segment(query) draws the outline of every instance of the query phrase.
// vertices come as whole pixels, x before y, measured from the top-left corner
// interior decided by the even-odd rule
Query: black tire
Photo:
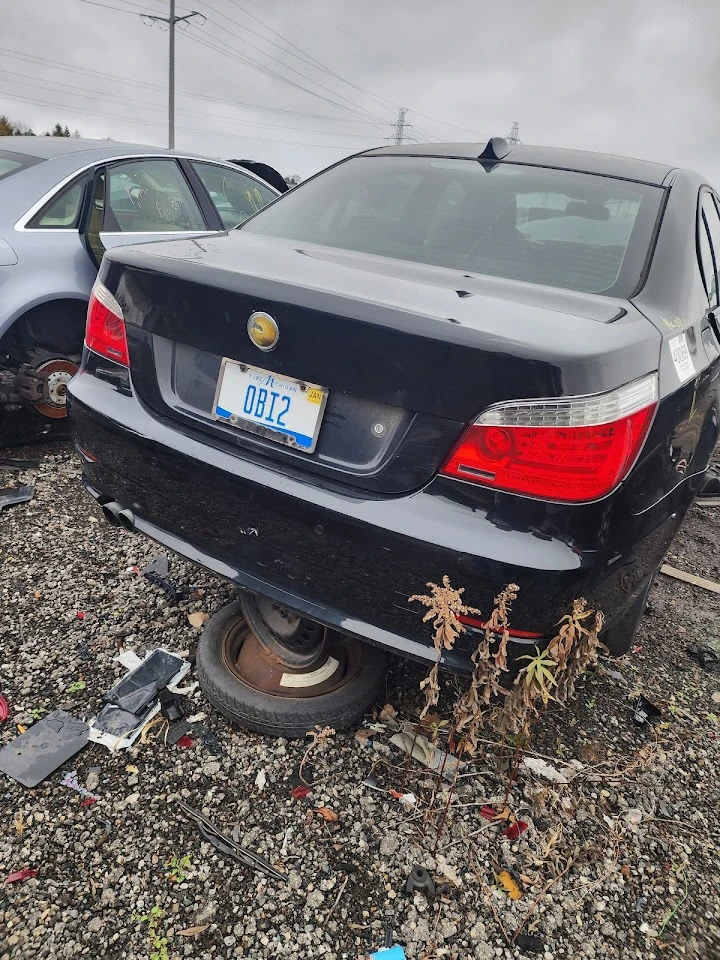
[[[638,629],[647,604],[647,600],[654,577],[652,577],[642,591],[619,620],[600,635],[600,639],[608,648],[612,656],[617,657],[623,656],[631,649]]]
[[[315,724],[328,725],[337,730],[347,729],[363,715],[384,689],[386,656],[383,651],[368,644],[362,644],[362,662],[355,676],[338,690],[308,698],[280,697],[261,692],[243,682],[225,664],[222,650],[226,629],[243,613],[239,601],[234,601],[223,608],[205,623],[196,655],[197,678],[206,697],[217,710],[235,724],[264,735],[291,738],[303,738]]]

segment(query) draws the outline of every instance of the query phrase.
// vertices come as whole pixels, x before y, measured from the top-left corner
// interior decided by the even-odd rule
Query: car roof
[[[0,136],[0,149],[7,152],[15,152],[41,159],[49,159],[73,153],[85,152],[99,159],[112,156],[132,154],[163,154],[183,156],[188,155],[196,155],[194,151],[184,152],[146,144],[128,143],[111,140],[100,140],[69,137],[37,136]]]
[[[507,155],[497,162],[541,166],[601,175],[659,185],[663,184],[669,174],[677,168],[670,165],[649,161],[587,151],[562,148],[512,144]],[[395,155],[477,159],[486,148],[487,143],[448,143],[412,144],[381,147],[368,151],[362,155]]]

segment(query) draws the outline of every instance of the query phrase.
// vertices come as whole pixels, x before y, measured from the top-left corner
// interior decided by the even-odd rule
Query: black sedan
[[[582,596],[606,615],[605,642],[616,655],[629,650],[652,579],[702,481],[718,438],[720,343],[718,304],[720,221],[718,197],[699,174],[656,163],[561,149],[513,146],[496,137],[487,144],[416,145],[376,149],[344,161],[295,188],[230,233],[108,251],[91,299],[82,368],[71,384],[72,414],[87,487],[111,520],[133,528],[238,585],[241,598],[208,623],[198,654],[199,675],[211,700],[235,720],[266,732],[300,733],[317,721],[347,724],[362,711],[382,683],[383,647],[429,662],[435,659],[430,629],[408,597],[447,574],[472,606],[491,611],[493,594],[510,581],[521,586],[512,619],[516,654],[549,638],[572,599]],[[472,629],[442,659],[449,669],[468,670]]]

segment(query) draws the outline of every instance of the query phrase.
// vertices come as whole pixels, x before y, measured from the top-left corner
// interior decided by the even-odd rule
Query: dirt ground
[[[358,740],[353,731],[331,737],[325,750],[312,751],[301,773],[313,788],[305,798],[291,796],[308,743],[271,740],[231,728],[195,690],[187,700],[220,745],[194,737],[188,749],[166,746],[158,739],[115,754],[93,743],[32,791],[0,775],[0,960],[79,957],[166,960],[173,958],[357,958],[382,946],[388,925],[411,958],[684,958],[720,960],[720,673],[701,668],[686,651],[693,642],[720,643],[720,596],[661,575],[653,586],[634,652],[622,661],[604,662],[580,685],[579,696],[566,708],[552,705],[537,730],[528,759],[544,759],[570,782],[553,782],[536,770],[522,769],[507,804],[528,828],[513,841],[479,813],[484,805],[502,806],[507,779],[495,741],[461,772],[454,792],[388,742],[392,731],[381,728]],[[213,613],[233,597],[232,588],[183,561],[172,559],[171,576],[196,590],[195,598],[176,605],[135,571],[159,551],[148,540],[108,527],[79,485],[79,468],[68,444],[15,450],[17,457],[40,456],[42,464],[19,475],[37,487],[33,501],[0,512],[0,690],[10,705],[9,719],[0,726],[0,746],[47,712],[60,707],[79,717],[91,717],[122,669],[114,659],[120,646],[140,652],[159,646],[191,654],[199,633],[188,621],[189,612]],[[668,563],[720,582],[720,509],[694,506],[667,559]],[[205,843],[174,802],[179,796],[288,875],[285,884],[250,871]],[[406,722],[419,716],[421,668],[392,658],[384,698]],[[433,899],[403,891],[414,864],[424,865],[445,888]],[[441,747],[458,681],[445,678],[435,730]],[[636,726],[631,717],[638,692],[662,710],[653,725]],[[82,797],[60,781],[73,769],[81,785],[96,781],[97,802],[82,807]],[[5,877],[26,867],[38,871],[32,878],[7,885]],[[411,806],[388,791],[416,796]],[[439,824],[449,797],[445,826]]]

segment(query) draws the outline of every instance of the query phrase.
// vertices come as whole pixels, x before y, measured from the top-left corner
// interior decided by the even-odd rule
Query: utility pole
[[[521,144],[522,142],[519,136],[519,126],[518,122],[513,122],[510,134],[508,135],[506,139],[509,144]]]
[[[175,12],[176,6],[176,0],[170,0],[169,17],[164,17],[147,14],[140,14],[144,18],[156,22],[167,23],[169,32],[169,74],[168,97],[168,148],[175,148],[175,125],[174,121],[175,107],[175,25],[180,22],[187,22],[195,16],[203,16],[196,10],[182,16],[176,16]]]

